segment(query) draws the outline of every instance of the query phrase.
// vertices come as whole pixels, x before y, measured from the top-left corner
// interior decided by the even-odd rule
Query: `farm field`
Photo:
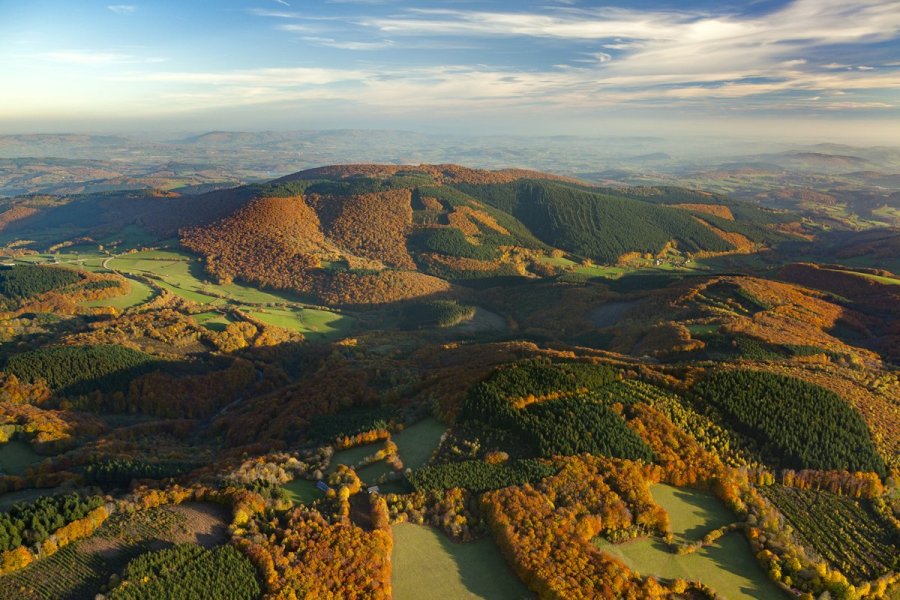
[[[393,527],[394,540],[392,585],[395,600],[417,600],[425,597],[434,600],[450,600],[482,598],[488,600],[517,600],[534,596],[507,566],[492,539],[483,539],[463,544],[453,543],[437,530],[424,526],[403,523]]]
[[[109,268],[128,274],[138,274],[154,278],[157,285],[176,295],[196,303],[217,306],[230,304],[242,309],[255,318],[267,324],[297,331],[316,338],[327,339],[343,335],[353,326],[353,319],[336,312],[296,306],[276,307],[262,306],[269,304],[295,304],[300,300],[289,294],[262,290],[238,284],[215,284],[204,280],[205,275],[196,259],[187,253],[170,250],[154,250],[118,256],[108,261]]]
[[[578,263],[568,258],[562,257],[541,256],[538,260],[544,264],[557,267],[571,272],[576,275],[586,278],[602,277],[605,278],[616,278],[630,271],[631,269],[621,267],[601,265],[586,265]]]
[[[128,294],[111,298],[96,300],[85,302],[82,305],[89,308],[102,307],[110,307],[122,310],[144,304],[153,298],[155,294],[152,288],[142,282],[129,278],[129,282],[131,289]]]
[[[0,473],[6,474],[17,475],[21,474],[30,467],[42,461],[44,457],[36,453],[29,444],[16,440],[0,445]]]
[[[99,254],[95,251],[90,253],[74,253],[70,252],[62,253],[45,253],[32,255],[28,255],[15,258],[14,262],[21,264],[45,264],[58,265],[62,267],[81,269],[88,271],[95,271],[102,270],[102,264],[106,256]]]
[[[392,436],[393,441],[397,444],[399,453],[405,468],[417,469],[425,465],[439,444],[441,437],[446,431],[447,427],[432,417],[420,421]]]
[[[767,576],[763,569],[754,559],[750,546],[741,532],[736,531],[726,534],[715,543],[692,554],[678,555],[671,553],[661,540],[646,538],[615,545],[605,541],[597,542],[597,546],[604,552],[621,560],[630,568],[645,576],[651,575],[665,579],[680,578],[687,580],[700,581],[709,586],[721,597],[730,600],[770,600],[788,597]]]
[[[738,520],[722,503],[719,499],[712,494],[707,492],[686,488],[680,488],[664,484],[658,484],[651,487],[651,493],[655,502],[667,511],[670,517],[671,528],[674,535],[684,541],[692,542],[701,539],[708,531],[722,527]]]
[[[315,309],[286,309],[266,308],[248,311],[252,317],[267,324],[300,331],[309,337],[330,338],[339,337],[346,334],[351,328],[353,323],[353,319],[334,312]]]
[[[668,546],[659,539],[645,538],[621,544],[612,544],[604,540],[596,540],[596,545],[603,551],[621,560],[630,568],[645,576],[651,575],[666,579],[679,578],[698,581],[710,586],[720,595],[728,600],[745,599],[770,599],[787,597],[767,576],[763,569],[755,560],[749,544],[740,531],[734,531],[723,536],[716,542],[692,554],[677,555],[669,551]],[[696,541],[712,530],[737,520],[716,497],[705,492],[665,485],[654,485],[651,490],[654,500],[669,513],[672,531],[680,541]]]

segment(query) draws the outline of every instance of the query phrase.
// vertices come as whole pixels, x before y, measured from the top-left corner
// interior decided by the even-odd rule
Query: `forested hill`
[[[307,170],[270,182],[178,201],[173,212],[188,225],[180,228],[182,245],[206,258],[207,271],[220,280],[236,279],[313,295],[326,304],[378,303],[448,293],[447,282],[494,277],[540,277],[548,274],[546,258],[565,254],[574,261],[614,264],[629,256],[658,256],[673,250],[682,256],[751,251],[777,243],[786,236],[772,228],[784,216],[735,206],[734,212],[718,197],[704,204],[702,194],[675,188],[623,190],[591,187],[570,179],[523,170],[482,171],[453,165],[344,165]]]
[[[3,209],[28,216],[10,220],[0,234],[6,241],[35,240],[35,249],[46,250],[73,239],[100,240],[144,246],[171,245],[176,237],[184,248],[202,257],[208,274],[218,281],[238,280],[261,286],[295,291],[328,305],[376,304],[451,294],[454,283],[502,277],[539,278],[557,275],[562,267],[590,263],[622,266],[635,260],[669,260],[672,265],[715,254],[756,252],[790,238],[790,215],[729,202],[723,197],[677,188],[596,188],[570,178],[519,169],[488,171],[453,165],[389,165],[365,164],[320,167],[266,182],[195,195],[139,192],[74,196],[65,198],[16,199]]]

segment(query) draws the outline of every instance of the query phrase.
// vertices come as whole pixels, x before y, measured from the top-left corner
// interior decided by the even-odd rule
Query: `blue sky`
[[[631,1],[546,0],[542,2],[381,0],[170,0],[121,2],[82,0],[0,0],[0,131],[265,129],[272,128],[394,127],[445,132],[572,134],[734,134],[887,141],[900,139],[900,0]]]

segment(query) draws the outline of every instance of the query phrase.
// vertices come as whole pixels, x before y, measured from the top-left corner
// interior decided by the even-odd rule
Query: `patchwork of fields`
[[[136,278],[150,278],[154,285],[186,300],[211,307],[240,309],[263,323],[300,332],[313,339],[325,340],[346,335],[355,325],[353,318],[335,311],[309,307],[303,303],[303,299],[289,293],[263,290],[235,283],[219,284],[210,282],[196,258],[187,253],[176,250],[151,250],[109,257],[95,253],[69,253],[32,255],[18,258],[17,262],[50,264],[93,271],[113,270],[128,277],[132,289],[127,295],[83,303],[87,307],[109,307],[122,310],[146,303],[156,295],[152,287]],[[211,327],[216,328],[219,322],[211,319]]]

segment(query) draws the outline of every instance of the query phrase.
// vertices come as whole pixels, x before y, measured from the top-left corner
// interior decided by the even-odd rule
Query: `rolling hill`
[[[223,283],[238,280],[259,286],[290,290],[328,305],[379,304],[450,293],[454,283],[502,277],[537,278],[557,273],[550,256],[566,256],[570,264],[586,261],[611,265],[643,257],[646,261],[672,253],[685,258],[756,251],[791,238],[776,228],[790,216],[728,201],[721,196],[679,188],[596,188],[566,177],[520,169],[480,170],[454,165],[393,165],[361,164],[329,166],[303,171],[272,181],[193,195],[166,194],[141,191],[54,197],[24,197],[6,201],[0,241],[8,243],[28,238],[35,249],[52,247],[75,240],[118,247],[114,232],[132,229],[143,247],[175,238],[187,249],[204,258],[206,273]]]

